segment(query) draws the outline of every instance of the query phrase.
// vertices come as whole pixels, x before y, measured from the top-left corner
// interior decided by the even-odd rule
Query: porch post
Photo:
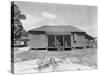
[[[65,47],[64,35],[63,36],[63,52]]]

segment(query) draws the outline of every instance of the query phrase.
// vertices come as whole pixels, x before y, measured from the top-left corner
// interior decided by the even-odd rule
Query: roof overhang
[[[87,34],[86,34],[85,38],[90,40],[94,40],[95,38]]]
[[[28,31],[30,35],[31,34],[45,34],[45,31]]]

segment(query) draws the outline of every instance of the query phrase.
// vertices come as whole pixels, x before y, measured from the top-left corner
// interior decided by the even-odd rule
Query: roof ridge
[[[51,26],[43,25],[45,26],[41,26],[37,28],[31,30],[40,31],[64,31],[75,32],[73,31],[80,32],[85,32],[79,28],[76,27],[72,25],[67,25],[55,26]],[[49,29],[49,27],[50,27],[50,28]]]

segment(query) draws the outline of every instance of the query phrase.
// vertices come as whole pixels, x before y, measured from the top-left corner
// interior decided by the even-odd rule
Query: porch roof
[[[94,40],[95,38],[87,34],[86,34],[85,38],[89,40]]]

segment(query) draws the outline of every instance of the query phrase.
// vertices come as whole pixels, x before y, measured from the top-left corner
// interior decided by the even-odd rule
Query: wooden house
[[[41,27],[33,29],[28,31],[29,35],[30,42],[29,40],[28,42],[28,46],[29,46],[34,50],[44,50],[53,51],[55,50],[57,51],[61,51],[65,50],[64,51],[68,50],[72,50],[74,48],[85,48],[87,47],[86,38],[87,34],[86,36],[86,32],[84,32],[84,31],[77,28],[73,26],[41,26]]]

